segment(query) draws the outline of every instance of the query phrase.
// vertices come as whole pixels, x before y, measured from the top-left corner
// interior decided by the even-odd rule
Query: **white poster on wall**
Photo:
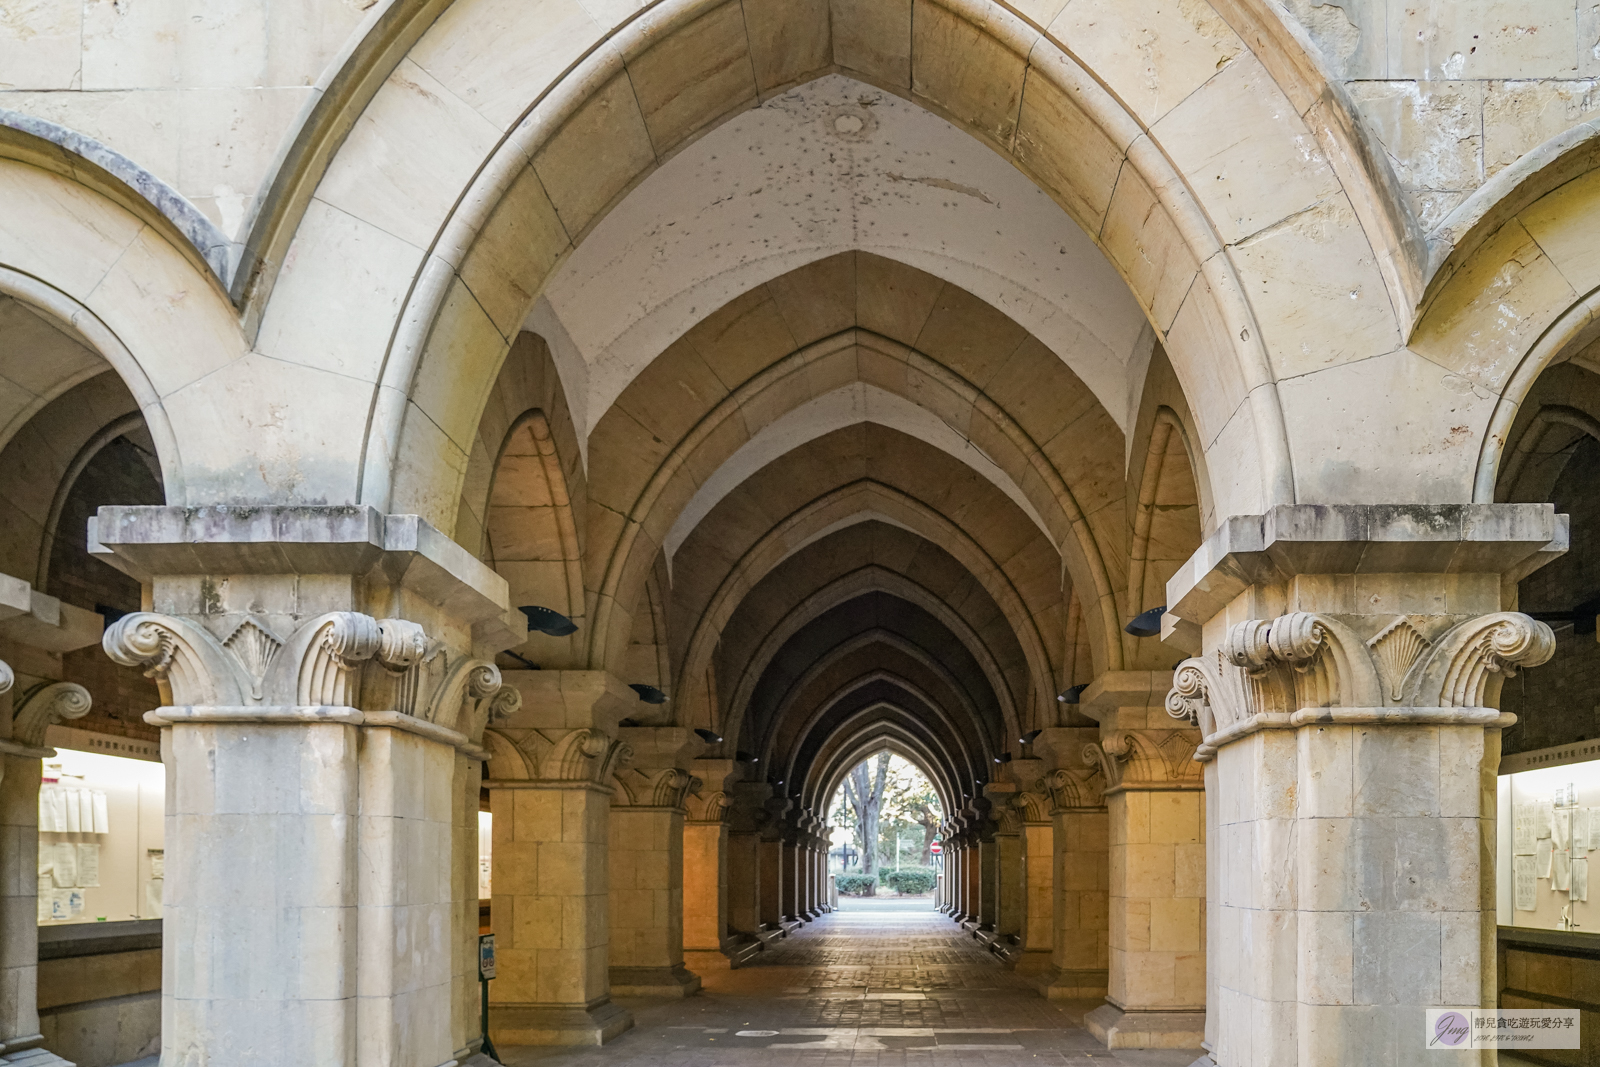
[[[100,864],[101,846],[97,843],[78,843],[76,847],[77,869],[77,885],[81,887],[100,887]]]
[[[55,845],[55,856],[53,860],[55,884],[59,887],[65,888],[77,886],[77,845],[71,842],[60,842]]]
[[[1550,837],[1539,838],[1535,861],[1536,877],[1547,879],[1551,877],[1551,871],[1553,851],[1552,843]]]
[[[1534,867],[1535,861],[1533,856],[1515,856],[1513,862],[1515,909],[1523,911],[1535,911],[1537,905],[1535,872]]]

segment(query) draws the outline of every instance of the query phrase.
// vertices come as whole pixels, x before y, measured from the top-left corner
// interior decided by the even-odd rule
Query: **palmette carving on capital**
[[[378,619],[358,612],[331,612],[309,619],[283,638],[261,620],[246,617],[223,639],[188,619],[148,612],[125,615],[107,628],[101,643],[108,656],[119,665],[139,668],[158,683],[167,705],[190,707],[323,707],[402,712],[477,740],[489,720],[513,713],[521,699],[514,689],[503,687],[498,669],[491,663],[455,653],[410,620]]]
[[[1342,616],[1297,611],[1271,620],[1250,620],[1233,624],[1218,650],[1179,663],[1165,704],[1169,715],[1199,725],[1204,739],[1195,758],[1208,760],[1220,745],[1260,729],[1287,728],[1317,721],[1338,721],[1340,711],[1362,714],[1372,721],[1482,721],[1485,725],[1504,724],[1491,710],[1498,702],[1501,685],[1518,670],[1547,662],[1555,650],[1554,634],[1548,625],[1519,612],[1496,612],[1463,620],[1458,616]]]

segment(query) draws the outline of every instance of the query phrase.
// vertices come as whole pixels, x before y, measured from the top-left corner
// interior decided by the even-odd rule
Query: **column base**
[[[1017,973],[1036,977],[1042,979],[1040,983],[1041,992],[1054,970],[1052,962],[1052,952],[1048,949],[1025,949],[1019,957],[1015,969]],[[1103,993],[1099,995],[1103,999]]]
[[[1126,1012],[1107,1002],[1086,1015],[1083,1024],[1094,1037],[1109,1048],[1199,1048],[1205,1037],[1205,1014],[1204,1010],[1178,1011]]]
[[[680,998],[689,996],[701,988],[701,978],[681,965],[673,967],[610,967],[609,972],[610,989],[613,996]]]
[[[72,1063],[42,1048],[37,1047],[11,1053],[0,1057],[0,1063],[12,1067],[75,1067]]]
[[[1108,992],[1109,974],[1108,970],[1065,970],[1052,967],[1040,975],[1037,984],[1038,991],[1049,1000],[1103,1000]]]
[[[572,1046],[601,1045],[633,1027],[634,1021],[631,1012],[609,1001],[590,1007],[554,1007],[507,1005],[490,1007],[490,1035],[496,1047],[531,1046]]]

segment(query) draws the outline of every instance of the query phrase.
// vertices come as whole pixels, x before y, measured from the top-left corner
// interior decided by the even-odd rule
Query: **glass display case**
[[[1497,869],[1498,923],[1503,926],[1552,931],[1600,932],[1600,887],[1590,885],[1591,876],[1600,876],[1600,746],[1599,739],[1519,754],[1503,758],[1498,783]]]
[[[164,872],[164,835],[165,778],[157,744],[52,726],[45,739],[58,753],[43,762],[39,802],[38,865],[38,925],[45,926],[160,918]]]

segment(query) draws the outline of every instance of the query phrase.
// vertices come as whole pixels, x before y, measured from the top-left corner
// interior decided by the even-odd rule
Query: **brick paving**
[[[620,1000],[635,1014],[636,1028],[603,1047],[584,1049],[500,1049],[506,1067],[788,1067],[793,1064],[838,1067],[1002,1067],[1098,1063],[1104,1067],[1188,1067],[1200,1054],[1198,1050],[1105,1050],[1078,1023],[1098,1002],[1049,1002],[943,916],[912,901],[848,901],[845,909],[808,925],[737,970],[704,968],[702,993],[684,1000]]]

